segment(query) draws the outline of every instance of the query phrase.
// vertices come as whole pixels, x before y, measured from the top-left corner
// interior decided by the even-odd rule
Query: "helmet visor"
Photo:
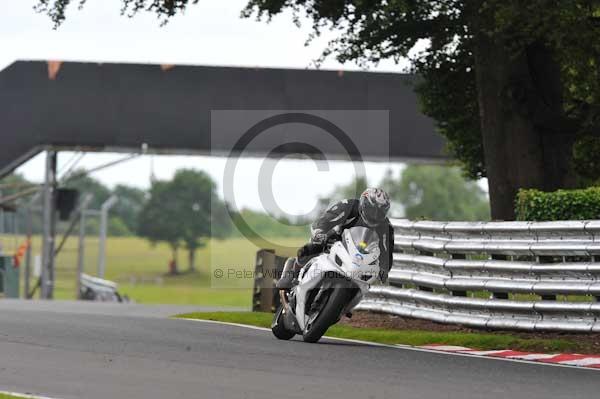
[[[367,223],[372,224],[378,224],[384,221],[386,217],[387,213],[387,208],[377,207],[371,206],[367,206],[363,208],[363,217]]]

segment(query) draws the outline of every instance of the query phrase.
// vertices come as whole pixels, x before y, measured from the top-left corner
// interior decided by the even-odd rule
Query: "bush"
[[[127,236],[131,236],[133,235],[127,226],[121,218],[116,216],[112,216],[114,217],[110,217],[108,225],[108,235],[111,236],[122,237]]]
[[[528,221],[582,220],[600,219],[600,187],[591,187],[586,189],[572,190],[560,190],[553,192],[544,192],[533,189],[522,189],[518,191],[516,202],[516,214],[517,220]]]
[[[132,236],[133,234],[127,227],[121,218],[117,216],[109,217],[108,228],[108,236],[122,237],[127,236]],[[100,228],[99,218],[87,218],[86,221],[86,234],[93,236],[98,236]]]

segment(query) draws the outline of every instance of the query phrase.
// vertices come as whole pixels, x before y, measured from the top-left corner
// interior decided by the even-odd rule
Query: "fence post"
[[[272,312],[274,303],[273,300],[275,293],[274,276],[276,276],[276,258],[274,251],[269,249],[262,249],[257,251],[256,258],[254,280],[254,288],[252,310],[255,311]]]
[[[433,288],[425,286],[419,285],[417,285],[417,289],[421,291],[428,292],[432,292],[434,291]],[[424,256],[433,257],[436,255],[432,252],[426,251],[421,251],[423,250],[419,251],[418,251],[420,255]]]
[[[508,300],[509,298],[509,293],[507,292],[492,292],[491,296],[493,300],[494,299],[504,299]],[[505,261],[509,259],[508,256],[504,255],[500,255],[494,254],[495,255],[491,255],[491,259],[496,260],[503,260]]]
[[[271,313],[273,305],[273,297],[274,293],[273,290],[275,289],[273,275],[269,271],[275,269],[275,256],[274,252],[270,252],[264,251],[262,254],[262,258],[263,260],[262,265],[263,273],[261,281],[260,311],[265,312]]]
[[[117,196],[112,196],[101,206],[101,215],[99,237],[99,250],[98,267],[97,274],[99,278],[104,278],[106,265],[106,244],[108,225],[108,214],[111,208],[115,205],[118,200]]]
[[[28,242],[25,258],[24,282],[25,298],[27,299],[31,299],[30,283],[31,277],[31,273],[32,251],[33,243],[32,239],[33,233],[33,215],[32,217],[33,209],[33,205],[38,199],[40,195],[39,193],[33,196],[25,208],[25,213],[26,235]]]
[[[450,292],[452,296],[463,297],[467,297],[467,291],[463,290],[455,290]],[[464,254],[451,254],[451,259],[457,259],[466,260],[466,255]]]

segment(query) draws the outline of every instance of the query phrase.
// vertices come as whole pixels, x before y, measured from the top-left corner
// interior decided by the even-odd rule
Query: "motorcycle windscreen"
[[[351,240],[349,240],[354,245],[347,246],[348,242],[344,239],[344,244],[349,253],[356,252],[362,255],[372,255],[372,258],[377,259],[380,253],[379,246],[379,238],[377,234],[374,230],[364,227],[353,227],[345,232]]]

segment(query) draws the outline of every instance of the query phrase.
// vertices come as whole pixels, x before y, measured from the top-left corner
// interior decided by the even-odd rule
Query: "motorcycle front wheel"
[[[329,327],[337,322],[344,308],[354,294],[354,290],[350,289],[347,284],[340,282],[333,285],[329,292],[329,296],[321,309],[316,311],[318,313],[309,315],[309,321],[303,334],[303,341],[311,343],[316,343],[325,333]]]
[[[272,332],[274,336],[281,340],[289,340],[295,336],[295,333],[286,329],[282,320],[283,316],[283,312],[284,308],[283,305],[279,305],[274,315],[273,321],[271,327]]]

